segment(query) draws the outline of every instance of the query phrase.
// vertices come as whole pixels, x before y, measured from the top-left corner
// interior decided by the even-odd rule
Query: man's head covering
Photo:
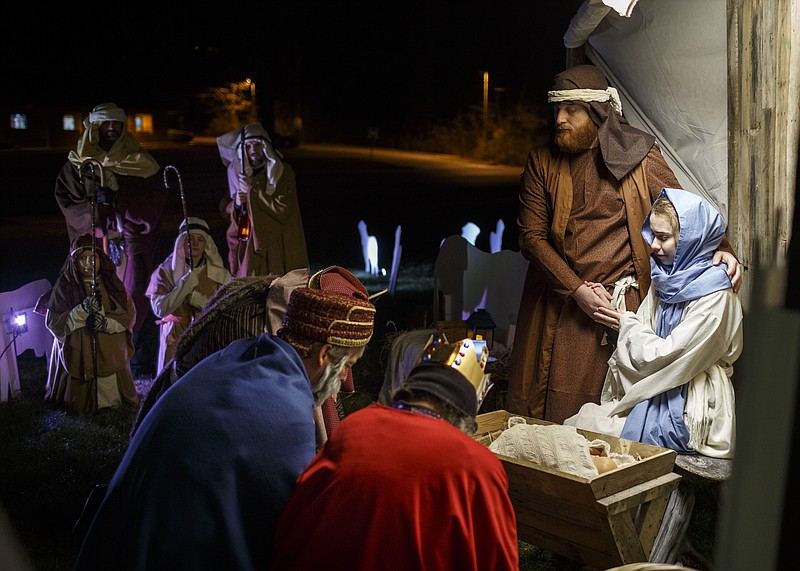
[[[556,75],[552,88],[548,93],[548,102],[553,103],[571,102],[581,104],[586,107],[598,130],[598,138],[602,157],[608,169],[619,181],[643,160],[655,142],[655,137],[629,125],[622,115],[621,103],[616,89],[611,87],[600,69],[592,65],[578,65]]]
[[[294,346],[302,357],[307,357],[310,353],[312,345],[317,342],[346,347],[361,347],[367,344],[372,337],[374,324],[375,308],[366,289],[349,271],[334,266],[312,276],[307,287],[296,288],[291,292],[282,327],[278,332],[278,336]]]
[[[84,129],[76,149],[68,154],[68,159],[76,168],[81,169],[84,162],[88,159],[94,159],[100,162],[103,168],[105,185],[113,190],[118,190],[119,186],[115,175],[132,176],[146,178],[158,172],[160,167],[150,153],[141,147],[138,141],[127,129],[127,120],[125,112],[114,103],[103,103],[94,107],[83,123]],[[99,126],[103,121],[121,121],[123,125],[120,137],[116,141],[107,152],[99,146],[100,141]]]
[[[174,243],[170,264],[171,271],[175,284],[188,270],[184,246],[186,242],[186,223],[188,219],[188,228],[190,233],[195,232],[202,234],[206,242],[204,254],[207,268],[206,275],[214,282],[221,284],[228,280],[229,274],[225,268],[220,254],[210,232],[209,226],[205,220],[197,217],[189,217],[181,222],[177,238]]]
[[[94,107],[89,115],[88,122],[91,124],[99,124],[105,121],[117,121],[123,123],[123,129],[126,128],[127,121],[127,117],[124,109],[120,108],[115,103],[103,103]]]
[[[722,240],[726,227],[725,222],[718,210],[708,201],[692,192],[680,189],[663,188],[659,198],[665,197],[672,203],[679,218],[680,230],[674,261],[671,267],[663,266],[655,258],[651,264],[652,284],[660,301],[656,332],[660,336],[665,338],[680,321],[685,302],[731,287],[731,282],[724,264],[713,266],[712,259]],[[652,244],[654,236],[650,228],[650,213],[642,226],[642,234],[648,244]]]
[[[266,173],[268,184],[275,186],[282,175],[284,168],[283,155],[274,148],[268,133],[260,123],[251,123],[217,137],[217,144],[221,160],[228,171],[229,185],[231,189],[231,198],[235,193],[235,189],[238,189],[238,174],[244,174],[251,177],[253,173],[249,161],[245,159],[246,153],[244,147],[246,141],[256,139],[261,140],[264,144],[264,151],[266,159]]]
[[[372,301],[385,293],[386,289],[374,294],[370,294],[356,276],[346,269],[339,266],[330,266],[317,272],[310,277],[308,281],[308,287],[328,291],[333,291],[351,296],[360,297],[366,296],[366,299]]]
[[[267,299],[268,331],[275,333],[282,327],[283,318],[287,309],[291,292],[299,287],[308,287],[328,291],[332,291],[348,295],[355,295],[366,296],[370,302],[387,291],[386,290],[370,295],[355,275],[342,267],[333,265],[318,271],[309,277],[307,268],[296,269],[274,279],[269,287]]]
[[[452,344],[447,343],[446,337],[434,332],[423,350],[420,362],[409,374],[391,398],[395,401],[402,400],[420,392],[428,393],[460,412],[469,419],[474,419],[481,404],[492,385],[489,374],[485,372],[488,356],[488,349],[484,345],[477,354],[476,347],[470,338],[464,339]]]

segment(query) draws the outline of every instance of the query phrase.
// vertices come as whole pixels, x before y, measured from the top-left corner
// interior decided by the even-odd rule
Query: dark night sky
[[[221,3],[206,11],[199,3],[142,11],[139,4],[131,4],[124,15],[92,9],[92,4],[60,9],[55,14],[40,7],[16,10],[10,21],[17,22],[14,32],[0,38],[2,77],[8,103],[56,103],[90,105],[107,99],[123,105],[165,104],[176,107],[182,95],[200,87],[254,78],[260,101],[271,97],[296,108],[298,112],[372,124],[394,124],[414,118],[430,122],[482,102],[483,70],[489,71],[490,89],[503,88],[504,103],[511,104],[521,99],[540,102],[554,74],[563,69],[565,53],[561,37],[581,0],[501,0],[494,2],[436,0],[395,2],[289,0]]]

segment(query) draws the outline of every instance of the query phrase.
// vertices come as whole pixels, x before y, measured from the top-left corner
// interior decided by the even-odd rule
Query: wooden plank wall
[[[752,274],[756,264],[772,268],[778,277],[783,267],[791,229],[798,148],[798,68],[800,60],[800,30],[798,26],[798,0],[727,0],[728,32],[728,154],[730,213],[728,235],[746,269],[745,278],[740,295],[747,310],[752,293]],[[783,304],[783,279],[765,280],[770,290],[757,293],[768,305]]]

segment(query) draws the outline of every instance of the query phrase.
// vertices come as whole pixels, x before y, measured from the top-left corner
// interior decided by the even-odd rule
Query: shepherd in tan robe
[[[267,132],[259,123],[252,123],[218,137],[217,141],[221,159],[228,172],[229,194],[224,197],[221,206],[230,223],[226,235],[229,252],[229,268],[234,277],[275,275],[281,276],[292,270],[308,268],[308,255],[296,185],[295,173],[274,148]]]
[[[179,338],[193,321],[197,319],[217,290],[231,278],[230,273],[224,266],[207,224],[203,219],[189,216],[180,226],[172,253],[153,272],[147,292],[154,313],[159,317],[160,339],[156,371],[157,375],[172,358]],[[187,230],[189,235],[190,244],[187,249]]]

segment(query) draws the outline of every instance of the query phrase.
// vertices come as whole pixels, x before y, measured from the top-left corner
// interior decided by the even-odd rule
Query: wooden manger
[[[558,471],[536,463],[498,455],[509,477],[509,494],[516,513],[519,540],[600,569],[636,562],[648,561],[671,492],[677,488],[681,477],[673,472],[676,456],[676,451],[583,430],[577,430],[589,440],[602,439],[611,444],[611,452],[630,454],[639,460],[589,479]],[[487,446],[507,427],[507,419],[513,415],[503,410],[478,415],[478,429],[474,438]],[[541,420],[526,418],[527,424],[550,424]]]

